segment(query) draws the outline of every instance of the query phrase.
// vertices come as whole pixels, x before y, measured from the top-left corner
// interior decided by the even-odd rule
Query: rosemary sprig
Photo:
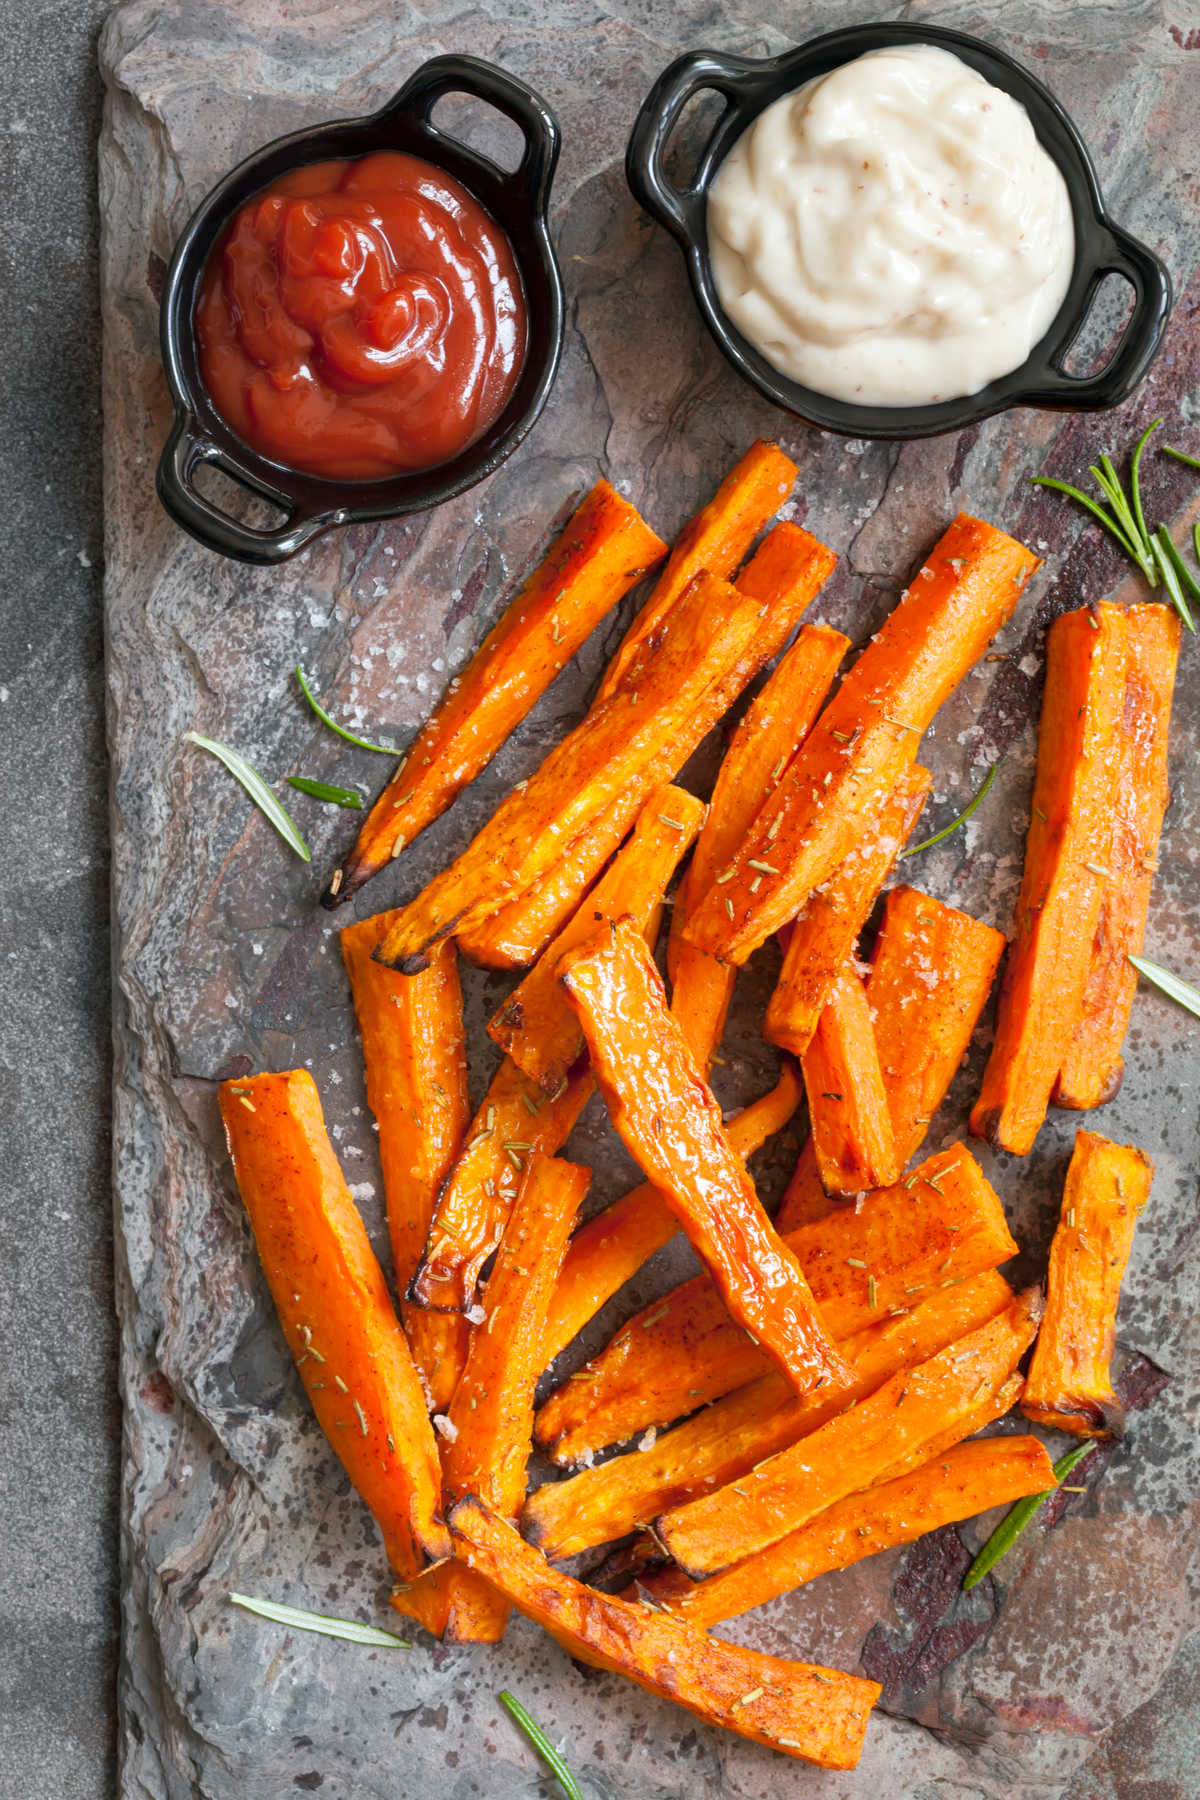
[[[389,1631],[355,1621],[348,1621],[230,1592],[228,1598],[234,1604],[250,1612],[277,1623],[315,1633],[381,1648],[411,1648],[410,1642]]]
[[[965,1591],[973,1589],[1009,1550],[1031,1522],[1055,1488],[1048,1488],[1040,1493],[1027,1496],[1016,1503],[981,1549],[964,1577],[962,1585]],[[1094,1442],[1089,1441],[1070,1450],[1053,1465],[1056,1487],[1095,1447]]]
[[[303,695],[311,708],[324,724],[345,740],[362,749],[392,756],[400,754],[394,747],[384,746],[366,740],[339,725],[321,705],[314,696],[306,680],[301,665],[296,665],[295,673]]]
[[[1131,456],[1130,497],[1126,495],[1109,455],[1101,454],[1096,465],[1089,465],[1089,471],[1108,503],[1107,508],[1079,489],[1059,479],[1039,476],[1032,478],[1032,484],[1061,492],[1085,508],[1112,537],[1138,567],[1152,588],[1159,585],[1158,567],[1146,526],[1140,491],[1140,462],[1146,443],[1163,420],[1157,418],[1143,432]]]
[[[1195,625],[1188,603],[1188,597],[1200,606],[1200,586],[1187,568],[1165,525],[1161,525],[1154,534],[1152,543],[1165,588],[1188,631],[1194,634]]]
[[[522,1704],[511,1692],[505,1690],[500,1693],[499,1698],[501,1703],[541,1756],[553,1773],[569,1800],[584,1800],[577,1782],[561,1756]]]
[[[1128,955],[1128,961],[1140,974],[1167,995],[1196,1016],[1200,1018],[1200,991],[1156,962],[1134,955]]]
[[[290,776],[287,781],[291,787],[315,799],[349,809],[361,809],[363,802],[360,794],[356,791],[302,776]]]
[[[284,840],[305,863],[311,862],[310,851],[287,813],[258,773],[248,761],[228,746],[194,732],[186,732],[185,740],[211,753],[228,769]]]
[[[999,761],[990,767],[979,789],[959,815],[945,827],[927,839],[902,851],[898,860],[912,856],[942,841],[967,822],[985,799],[993,784],[999,769]]]

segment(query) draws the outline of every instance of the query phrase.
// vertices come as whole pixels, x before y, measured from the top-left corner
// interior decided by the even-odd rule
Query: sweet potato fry
[[[413,1300],[421,1307],[460,1313],[470,1311],[482,1266],[500,1242],[531,1151],[552,1157],[567,1139],[594,1086],[585,1066],[574,1070],[554,1096],[548,1096],[507,1058],[500,1066],[471,1125],[466,1142],[441,1193],[420,1265],[410,1287]]]
[[[322,898],[326,906],[341,905],[443,813],[489,761],[605,615],[666,553],[666,547],[633,507],[601,479],[587,495],[536,570],[531,574],[461,673],[452,682],[369,813],[347,860],[332,876]]]
[[[678,1230],[678,1219],[659,1189],[651,1182],[641,1184],[581,1226],[572,1238],[551,1303],[545,1338],[546,1363],[551,1362],[645,1261],[672,1238]],[[795,1070],[785,1063],[776,1086],[724,1125],[730,1146],[744,1161],[785,1125],[799,1104],[802,1088]]]
[[[543,1363],[541,1339],[548,1304],[572,1225],[591,1178],[588,1169],[532,1153],[481,1301],[487,1317],[473,1333],[466,1365],[452,1402],[442,1451],[443,1499],[447,1508],[469,1492],[479,1494],[501,1517],[515,1521],[524,1498],[532,1429],[534,1391]],[[450,1594],[443,1634],[450,1643],[495,1642],[503,1635],[509,1605],[479,1576],[459,1564],[445,1579]]]
[[[621,685],[637,653],[654,634],[679,596],[700,571],[727,578],[739,565],[754,539],[790,493],[797,474],[796,465],[774,444],[758,439],[727,476],[712,499],[681,530],[655,588],[626,633],[603,678],[598,697],[607,698]]]
[[[837,976],[801,1064],[809,1108],[811,1139],[818,1177],[826,1194],[851,1195],[896,1183],[901,1171],[867,996],[855,968],[847,964]]]
[[[679,734],[710,691],[718,690],[747,653],[760,621],[761,605],[716,578],[702,574],[682,593],[638,667],[635,683],[594,704],[582,722],[548,754],[535,774],[509,795],[463,853],[400,913],[376,954],[379,960],[410,974],[424,965],[432,944],[496,910],[507,898],[530,887],[612,802],[678,742]]]
[[[322,1429],[381,1529],[390,1565],[402,1578],[416,1575],[428,1560],[449,1555],[450,1542],[439,1514],[440,1470],[420,1379],[376,1259],[326,1133],[316,1085],[305,1069],[222,1082],[220,1107],[233,1167],[283,1331]]]
[[[582,1029],[557,980],[558,965],[564,955],[594,933],[599,923],[630,915],[646,934],[673,873],[698,833],[705,813],[704,804],[685,790],[669,785],[653,793],[626,844],[584,902],[489,1023],[488,1034],[525,1073],[548,1093],[556,1090],[584,1050]]]
[[[732,1316],[763,1346],[799,1392],[842,1375],[845,1368],[825,1333],[798,1261],[774,1231],[744,1167],[724,1133],[719,1105],[697,1070],[678,1027],[669,1014],[661,980],[635,923],[626,917],[562,959],[560,976],[583,1027],[594,1075],[619,1135],[649,1178],[661,1188],[691,1242],[708,1267]]]
[[[1109,1374],[1121,1284],[1131,1249],[1137,1218],[1148,1200],[1153,1173],[1152,1159],[1135,1146],[1121,1146],[1097,1134],[1079,1129],[1063,1193],[1062,1209],[1050,1251],[1046,1310],[1031,1364],[1021,1411],[1031,1420],[1080,1437],[1110,1437],[1124,1432],[1124,1413]]]
[[[832,1383],[797,1399],[782,1376],[773,1371],[713,1403],[651,1444],[559,1482],[545,1483],[528,1496],[522,1517],[523,1534],[553,1561],[612,1540],[648,1524],[656,1515],[714,1487],[728,1483],[765,1458],[783,1450],[871,1392],[898,1371],[919,1364],[1004,1310],[1013,1298],[1007,1283],[994,1271],[934,1293],[909,1312],[882,1320],[838,1345],[853,1374],[845,1386]]]
[[[759,602],[763,610],[750,647],[733,670],[710,690],[661,752],[528,891],[512,898],[488,917],[461,925],[456,932],[462,954],[485,966],[516,967],[534,960],[554,933],[576,909],[589,886],[623,838],[652,791],[672,779],[753,678],[779,652],[833,566],[833,554],[797,526],[786,524],[774,527],[737,578],[737,592]]]
[[[1168,799],[1167,756],[1171,707],[1181,628],[1179,616],[1164,604],[1133,606],[1127,612],[1128,649],[1124,702],[1119,731],[1115,808],[1100,910],[1078,1022],[1057,1077],[1052,1101],[1056,1106],[1083,1110],[1105,1103],[1117,1093],[1123,1073],[1122,1046],[1137,985],[1137,973],[1127,959],[1142,947],[1163,816]]]
[[[399,1614],[420,1624],[431,1635],[441,1639],[448,1625],[456,1587],[465,1571],[451,1558],[431,1566],[413,1579],[395,1582],[390,1592],[389,1603]]]
[[[961,1427],[962,1436],[975,1427],[967,1423],[985,1396],[1005,1386],[1036,1333],[1041,1295],[1030,1289],[1001,1314],[918,1366],[898,1372],[868,1397],[728,1485],[661,1515],[653,1528],[662,1545],[687,1574],[698,1580],[766,1549],[845,1496],[887,1478],[900,1462]]]
[[[824,1768],[853,1768],[858,1762],[869,1713],[880,1692],[878,1684],[830,1670],[769,1656],[697,1632],[678,1619],[604,1595],[553,1569],[481,1500],[468,1496],[453,1509],[449,1521],[458,1554],[527,1617],[542,1625],[573,1657],[630,1678],[647,1691],[676,1702],[706,1721]]]
[[[684,936],[700,948],[739,964],[774,931],[793,918],[849,852],[869,815],[894,789],[940,705],[974,663],[1006,620],[1039,559],[1012,539],[983,522],[961,513],[940,540],[904,597],[853,666],[741,846],[691,914]]]
[[[999,1148],[1025,1155],[1032,1147],[1079,1022],[1108,871],[1106,861],[1111,852],[1126,680],[1128,632],[1127,613],[1103,602],[1059,616],[1050,627],[1035,784],[1022,881],[998,1007],[994,1041],[970,1123],[972,1133]]]
[[[703,1629],[738,1616],[834,1569],[845,1568],[869,1556],[1053,1486],[1053,1468],[1045,1448],[1032,1436],[1002,1436],[961,1442],[909,1471],[842,1499],[768,1549],[704,1581],[695,1583],[681,1569],[669,1568],[643,1577],[627,1598],[634,1599],[639,1591],[655,1604]]]
[[[856,1210],[845,1209],[790,1233],[787,1241],[801,1262],[827,1329],[836,1341],[846,1338],[895,1309],[905,1310],[930,1290],[993,1269],[1017,1252],[998,1198],[964,1145],[956,1145],[931,1157],[898,1186],[869,1195]],[[601,1353],[554,1392],[539,1410],[535,1437],[557,1463],[568,1464],[652,1426],[664,1426],[770,1370],[770,1361],[729,1317],[712,1282],[702,1276],[680,1286],[633,1317]]]
[[[866,988],[900,1167],[917,1152],[964,1056],[989,993],[1004,946],[1003,934],[913,888],[901,886],[889,891]],[[833,1209],[819,1178],[812,1140],[805,1145],[777,1214],[777,1228],[786,1232],[825,1216]]]
[[[463,1366],[469,1328],[461,1316],[423,1311],[403,1298],[416,1271],[433,1216],[437,1196],[460,1149],[470,1116],[460,986],[454,945],[447,941],[435,949],[428,969],[415,977],[403,977],[375,962],[372,953],[389,926],[391,914],[380,914],[341,930],[340,941],[362,1039],[368,1102],[376,1120],[394,1274],[406,1334],[434,1412],[445,1411]]]
[[[687,916],[687,895],[704,890],[741,841],[793,754],[811,729],[850,641],[841,634],[821,625],[802,627],[795,641],[748,710],[733,735],[717,776],[707,814],[683,888],[677,897],[668,952],[668,968],[672,983],[672,1010],[699,1065],[705,1070],[721,1035],[737,971],[684,941],[682,932]],[[797,531],[797,527],[778,526],[763,546],[765,551],[777,534]]]
[[[877,897],[921,811],[933,780],[927,771],[915,765],[906,771],[862,838],[823,885],[813,893],[793,925],[778,982],[768,1006],[763,1036],[801,1058],[807,1049],[838,976],[848,962]]]

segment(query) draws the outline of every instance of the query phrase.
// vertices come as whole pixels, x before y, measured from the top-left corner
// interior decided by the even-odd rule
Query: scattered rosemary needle
[[[998,761],[990,767],[980,787],[964,809],[951,823],[927,839],[900,852],[900,859],[907,858],[941,842],[966,823],[982,803],[994,782],[1000,765]]]
[[[248,1596],[231,1591],[227,1598],[234,1604],[250,1612],[277,1623],[311,1632],[381,1648],[411,1648],[410,1642],[387,1630],[358,1622],[339,1619]]]
[[[561,1756],[530,1714],[511,1692],[504,1690],[499,1695],[500,1702],[546,1763],[559,1783],[568,1800],[584,1800],[577,1782]]]
[[[1159,964],[1139,956],[1129,955],[1128,961],[1142,976],[1196,1016],[1200,1018],[1200,991]]]
[[[310,689],[300,665],[296,665],[295,673],[302,692],[312,710],[328,727],[345,740],[362,749],[395,757],[401,753],[394,747],[380,745],[369,741],[340,726],[320,704]]]
[[[356,791],[302,776],[290,776],[287,781],[291,787],[315,799],[349,809],[361,809],[363,802],[360,794]]]
[[[1163,453],[1172,458],[1194,469],[1200,470],[1200,459],[1169,445],[1162,445]]]
[[[305,863],[312,861],[310,851],[287,813],[258,773],[248,761],[228,746],[194,732],[186,732],[183,739],[213,754],[235,778],[283,839]]]
[[[1010,1549],[1031,1522],[1048,1497],[1095,1447],[1094,1440],[1071,1449],[1052,1466],[1056,1486],[1021,1499],[1011,1509],[974,1559],[963,1580],[963,1588],[966,1592],[975,1587]]]

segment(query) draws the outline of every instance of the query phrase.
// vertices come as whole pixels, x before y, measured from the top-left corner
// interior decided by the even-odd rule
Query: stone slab
[[[1138,1002],[1124,1086],[1103,1127],[1152,1150],[1159,1170],[1121,1306],[1124,1377],[1141,1406],[1095,1493],[1027,1542],[995,1583],[963,1597],[958,1579],[987,1519],[832,1577],[729,1628],[746,1642],[877,1671],[889,1691],[855,1775],[811,1774],[572,1663],[524,1622],[494,1652],[419,1644],[404,1658],[274,1631],[229,1609],[230,1587],[335,1612],[379,1618],[386,1587],[373,1529],[333,1464],[287,1363],[221,1150],[213,1084],[239,1057],[266,1068],[309,1063],[372,1231],[380,1233],[378,1174],[332,919],[313,908],[319,877],[347,841],[344,817],[295,805],[315,854],[312,870],[291,859],[221,771],[180,743],[193,727],[237,745],[274,781],[291,772],[370,784],[379,767],[317,726],[288,678],[301,660],[342,717],[406,739],[480,635],[566,505],[604,472],[670,535],[755,435],[777,435],[802,470],[789,512],[842,553],[814,614],[864,641],[950,515],[963,506],[1001,523],[1048,559],[996,649],[942,712],[929,744],[940,823],[1002,755],[1001,780],[970,828],[904,871],[934,892],[1004,926],[1019,877],[1047,620],[1080,600],[1135,591],[1116,560],[1063,504],[1026,484],[1042,468],[1076,471],[1163,412],[1185,437],[1196,408],[1196,139],[1186,6],[942,5],[905,12],[991,34],[1043,73],[1085,130],[1116,215],[1165,254],[1179,291],[1169,341],[1144,391],[1115,418],[1018,413],[934,442],[889,445],[822,438],[761,403],[724,366],[695,319],[677,252],[631,203],[620,166],[633,111],[664,63],[703,42],[758,55],[845,19],[840,5],[632,6],[452,7],[216,0],[129,0],[112,12],[101,49],[109,94],[101,163],[104,252],[108,637],[115,867],[117,1268],[125,1406],[123,1795],[141,1800],[272,1800],[295,1789],[333,1796],[517,1800],[538,1772],[495,1701],[511,1686],[569,1749],[589,1800],[812,1794],[824,1800],[1047,1800],[1062,1794],[1107,1729],[1154,1698],[1195,1618],[1197,1303],[1193,1250],[1199,1024],[1150,994]],[[380,104],[427,54],[470,49],[529,78],[559,111],[565,140],[554,211],[571,319],[561,376],[544,419],[519,453],[486,485],[430,516],[328,536],[282,571],[257,572],[212,558],[178,533],[155,506],[151,475],[169,412],[156,352],[156,296],[175,233],[216,176],[272,134]],[[504,789],[579,715],[618,627],[599,633],[456,808],[362,896],[364,911],[401,900],[464,841]],[[1187,776],[1197,752],[1197,661],[1185,646],[1174,742],[1175,792],[1148,951],[1183,971],[1200,969],[1194,868],[1200,824]],[[1044,1255],[1075,1120],[1057,1117],[1027,1161],[985,1157],[1033,1270]],[[772,1065],[756,1029],[771,977],[766,957],[746,978],[720,1081],[731,1105],[763,1089]],[[567,1151],[596,1164],[595,1203],[620,1192],[630,1170],[593,1106]],[[1198,511],[1192,480],[1156,459],[1147,482],[1156,512],[1181,524]],[[656,1260],[599,1322],[607,1329],[679,1272],[675,1253]],[[933,1143],[959,1135],[980,1062],[978,1048],[934,1130]],[[468,984],[474,1039],[504,984],[481,974]]]

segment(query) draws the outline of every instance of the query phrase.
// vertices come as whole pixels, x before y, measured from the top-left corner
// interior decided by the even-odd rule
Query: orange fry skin
[[[811,729],[850,641],[827,626],[804,626],[736,728],[718,772],[706,818],[686,880],[674,907],[667,965],[672,984],[672,1009],[699,1064],[705,1069],[722,1034],[737,971],[684,941],[688,894],[704,891],[748,831],[758,811],[781,778],[785,766]],[[806,538],[794,525],[775,526],[755,560],[763,557],[778,536],[795,533]]]
[[[795,464],[773,443],[758,439],[724,480],[713,497],[681,530],[655,588],[627,631],[603,678],[598,697],[605,699],[621,685],[635,657],[692,579],[702,570],[719,577],[731,577],[757,535],[790,493],[798,471]]]
[[[913,888],[902,885],[889,891],[866,988],[885,1091],[901,1168],[917,1153],[963,1059],[991,988],[1004,946],[1003,933]],[[833,1209],[818,1174],[811,1140],[803,1149],[777,1215],[777,1227],[786,1232],[823,1217]]]
[[[391,1567],[404,1579],[418,1574],[427,1562],[449,1555],[450,1541],[440,1515],[440,1469],[421,1382],[380,1268],[326,1133],[317,1087],[305,1069],[222,1082],[218,1093],[233,1167],[280,1323],[320,1425],[381,1530]]]
[[[548,1096],[507,1058],[500,1066],[471,1125],[462,1150],[442,1190],[418,1270],[409,1290],[417,1306],[445,1312],[466,1313],[474,1304],[476,1286],[483,1264],[499,1244],[520,1184],[528,1154],[535,1151],[552,1157],[566,1140],[594,1088],[586,1065],[574,1070],[554,1096]]]
[[[505,1521],[474,1496],[455,1506],[449,1518],[457,1554],[525,1615],[543,1627],[574,1658],[629,1678],[647,1691],[679,1704],[704,1720],[823,1768],[851,1769],[858,1763],[870,1710],[881,1691],[878,1684],[835,1671],[770,1656],[699,1633],[679,1619],[605,1595],[552,1568]]]
[[[623,918],[562,960],[560,976],[583,1025],[594,1075],[619,1135],[646,1175],[662,1189],[698,1254],[708,1266],[733,1317],[762,1345],[799,1392],[846,1372],[824,1329],[799,1263],[771,1226],[743,1164],[728,1143],[718,1103],[704,1081],[668,1008],[661,980],[635,923]]]
[[[546,1364],[554,1359],[628,1279],[678,1232],[678,1219],[660,1190],[649,1181],[627,1193],[577,1229],[570,1244],[552,1300],[545,1335]],[[744,1161],[785,1125],[800,1103],[803,1088],[795,1070],[785,1063],[776,1086],[724,1124],[730,1146]]]
[[[865,1399],[730,1484],[659,1516],[654,1533],[685,1573],[698,1580],[765,1550],[842,1498],[886,1478],[911,1457],[926,1459],[929,1444],[944,1445],[947,1432],[963,1437],[976,1428],[972,1419],[982,1399],[1006,1386],[1035,1335],[1041,1307],[1037,1289],[1016,1297],[1008,1309],[920,1365],[897,1373]]]
[[[1045,1316],[1032,1359],[1021,1409],[1033,1421],[1083,1438],[1120,1436],[1124,1429],[1124,1411],[1112,1385],[1109,1370],[1121,1284],[1131,1250],[1137,1218],[1148,1201],[1153,1174],[1152,1160],[1137,1147],[1117,1145],[1098,1134],[1079,1129],[1064,1188],[1061,1214],[1050,1252]]]
[[[801,1058],[815,1033],[823,1009],[844,966],[848,962],[877,897],[921,811],[933,781],[929,772],[915,765],[904,774],[867,831],[824,885],[813,893],[793,925],[778,982],[768,1006],[763,1036]]]
[[[672,779],[758,673],[778,654],[834,565],[834,554],[794,524],[775,526],[737,577],[737,591],[763,608],[753,639],[737,665],[708,691],[658,755],[527,891],[510,899],[486,917],[460,925],[456,931],[462,955],[485,966],[518,967],[532,961],[579,904],[589,886],[624,837],[653,789]]]
[[[625,1598],[634,1599],[639,1593],[698,1627],[707,1628],[753,1609],[834,1569],[840,1569],[941,1528],[1054,1486],[1053,1466],[1043,1445],[1032,1436],[1004,1436],[963,1441],[919,1466],[837,1502],[772,1547],[698,1584],[674,1567],[644,1575]]]
[[[584,1049],[582,1030],[557,980],[558,965],[564,955],[593,933],[601,923],[630,914],[647,934],[673,873],[699,832],[706,811],[703,803],[684,790],[668,785],[652,794],[626,844],[584,902],[488,1024],[489,1035],[522,1070],[548,1093],[555,1092]]]
[[[401,910],[376,954],[378,959],[409,974],[423,966],[431,945],[446,935],[460,935],[514,895],[528,889],[622,792],[657,766],[664,753],[672,755],[671,767],[652,784],[657,787],[674,772],[680,732],[710,693],[723,692],[724,682],[747,654],[761,623],[761,604],[703,572],[681,595],[630,671],[630,684],[593,703],[586,717],[550,751],[534,774],[510,793],[464,851]]]
[[[783,1450],[874,1390],[897,1371],[923,1361],[1007,1308],[1013,1297],[1006,1281],[993,1271],[933,1293],[907,1313],[883,1319],[838,1345],[854,1373],[847,1387],[831,1383],[798,1399],[774,1370],[709,1405],[647,1446],[580,1472],[568,1480],[543,1484],[529,1495],[522,1516],[523,1533],[552,1561],[609,1541],[649,1524],[656,1515],[710,1489],[731,1482],[763,1459]]]
[[[846,965],[835,979],[813,1037],[801,1061],[809,1108],[811,1138],[818,1176],[826,1193],[847,1196],[895,1184],[901,1171],[867,996],[860,978],[852,966]]]
[[[1048,632],[1045,688],[1039,732],[1038,759],[1023,876],[998,1006],[994,1041],[970,1123],[972,1133],[997,1147],[1023,1156],[1032,1148],[1080,1018],[1107,876],[1120,760],[1119,743],[1126,688],[1128,615],[1119,607],[1104,603],[1058,616]]]
[[[340,906],[439,817],[485,766],[602,619],[636,582],[666,555],[666,547],[628,501],[601,479],[584,499],[560,535],[434,709],[364,821],[349,857],[330,879],[322,898],[325,906]]]
[[[405,1331],[434,1412],[445,1411],[466,1357],[468,1326],[459,1316],[426,1312],[403,1298],[419,1264],[440,1190],[460,1150],[470,1117],[460,981],[453,942],[437,946],[427,970],[414,977],[403,977],[374,961],[372,953],[389,926],[391,914],[381,914],[344,928],[339,935],[362,1040],[369,1104],[376,1121],[394,1274]]]
[[[857,1209],[845,1208],[788,1234],[788,1242],[800,1261],[828,1331],[839,1342],[895,1310],[905,1311],[930,1290],[995,1268],[1017,1252],[998,1197],[965,1147],[957,1145],[930,1157],[899,1186],[868,1195]],[[770,1361],[728,1314],[713,1283],[704,1275],[681,1285],[633,1317],[603,1351],[548,1397],[535,1420],[535,1438],[557,1464],[568,1464],[652,1426],[662,1427],[771,1370]]]
[[[1128,958],[1142,949],[1164,812],[1169,798],[1167,758],[1171,708],[1182,626],[1176,611],[1159,603],[1131,607],[1127,614],[1128,648],[1124,702],[1120,724],[1115,809],[1100,909],[1079,1018],[1055,1083],[1053,1104],[1082,1111],[1107,1102],[1118,1092],[1123,1073],[1121,1050],[1139,977]]]
[[[710,953],[740,964],[773,932],[792,919],[850,851],[866,817],[883,802],[914,758],[921,738],[943,701],[978,659],[1008,617],[1039,559],[1017,542],[983,522],[961,513],[948,529],[879,633],[863,650],[736,854],[698,902],[685,930],[686,939]]]
[[[549,1300],[572,1226],[591,1179],[588,1169],[532,1153],[482,1298],[486,1319],[472,1334],[468,1360],[448,1413],[449,1427],[441,1451],[444,1502],[448,1507],[468,1492],[478,1493],[502,1518],[516,1521],[524,1498],[532,1432],[534,1391],[542,1365],[541,1336]],[[504,1633],[509,1603],[472,1570],[454,1564],[445,1578],[449,1602],[442,1634],[449,1643],[497,1642]]]

